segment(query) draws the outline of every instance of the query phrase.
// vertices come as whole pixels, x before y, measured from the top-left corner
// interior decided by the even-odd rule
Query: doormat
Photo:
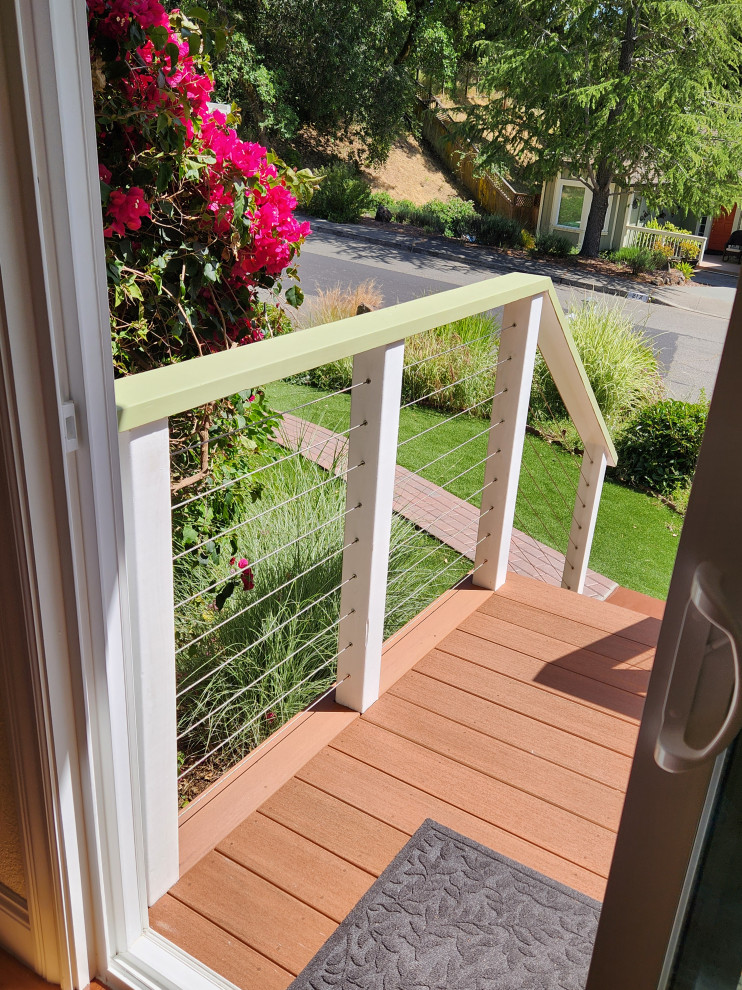
[[[433,821],[427,819],[291,985],[289,990],[532,990],[584,990],[600,909],[600,903],[493,851]]]

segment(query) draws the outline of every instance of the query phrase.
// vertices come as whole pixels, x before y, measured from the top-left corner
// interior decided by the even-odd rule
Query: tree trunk
[[[597,257],[600,251],[600,241],[609,205],[609,183],[594,190],[580,255],[584,257],[593,258]]]

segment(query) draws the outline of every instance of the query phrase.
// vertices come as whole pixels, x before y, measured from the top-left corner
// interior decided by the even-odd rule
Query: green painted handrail
[[[608,454],[609,462],[615,463],[615,450],[578,355],[550,278],[520,273],[511,273],[401,304],[252,344],[170,365],[117,380],[115,387],[119,432],[128,431],[248,389],[262,386],[352,355],[397,341],[427,330],[535,295],[548,294],[574,364],[573,371],[581,377],[591,410],[587,432],[599,437]],[[586,439],[577,422],[578,432]]]

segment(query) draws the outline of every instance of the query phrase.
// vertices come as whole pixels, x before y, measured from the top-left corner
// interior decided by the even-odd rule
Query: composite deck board
[[[439,646],[439,650],[468,660],[527,683],[537,683],[546,691],[555,693],[629,722],[639,722],[644,699],[554,662],[544,664],[544,660],[502,645],[487,637],[488,626],[486,622],[474,622],[470,619],[463,623],[461,628],[442,641]]]
[[[477,731],[501,740],[562,767],[576,771],[584,776],[613,788],[623,794],[626,789],[631,763],[628,757],[565,730],[544,723],[530,716],[468,693],[458,687],[429,677],[417,671],[412,671],[389,691],[390,695],[400,697],[420,707],[455,720],[463,726],[468,725]]]
[[[185,875],[170,891],[173,897],[283,969],[296,975],[325,942],[336,926],[332,920],[216,851],[212,851]]]
[[[515,625],[479,610],[460,625],[458,632],[470,633],[497,645],[519,653],[523,653],[540,662],[546,662],[630,693],[645,697],[650,672],[631,663],[614,660],[587,649],[567,644],[545,633]]]
[[[358,730],[348,729],[333,742],[332,747],[413,785],[478,817],[494,817],[494,821],[505,830],[520,835],[527,834],[533,842],[572,861],[590,871],[601,873],[610,857],[615,837],[612,831],[555,806],[532,794],[520,790],[440,755],[406,739],[362,721],[358,723]]]
[[[328,793],[339,797],[375,818],[389,823],[411,836],[426,819],[430,818],[477,841],[597,899],[602,899],[605,886],[604,878],[536,845],[525,838],[504,830],[487,819],[478,817],[450,803],[341,752],[328,747],[305,766],[300,773],[300,778]]]
[[[253,813],[216,847],[219,852],[339,923],[373,883],[374,875],[350,864],[297,833],[260,813]]]
[[[454,686],[460,687],[474,696],[492,701],[549,725],[555,726],[632,758],[636,743],[637,728],[609,713],[585,706],[580,701],[545,690],[542,685],[524,682],[481,665],[436,649],[432,651],[416,665],[415,670]]]
[[[482,612],[519,627],[542,633],[554,639],[616,661],[640,666],[652,663],[653,650],[626,637],[604,631],[596,627],[574,621],[502,596],[496,596],[482,606]]]
[[[470,590],[468,599],[435,609],[387,652],[391,663],[381,677],[387,692],[363,715],[352,720],[321,749],[314,749],[292,775],[207,854],[152,908],[152,926],[245,990],[283,990],[426,818],[431,818],[590,896],[603,897],[659,624],[657,618],[614,604],[594,601],[513,575],[496,595]]]
[[[513,599],[577,622],[592,625],[606,632],[614,633],[650,647],[656,646],[661,620],[606,601],[599,601],[514,574],[509,574],[507,582],[498,590],[497,595]]]
[[[561,767],[533,754],[493,738],[441,715],[430,712],[398,697],[385,696],[367,712],[367,721],[469,768],[570,812],[609,829],[616,829],[624,798],[619,792],[584,776],[577,771]]]
[[[293,979],[293,975],[237,938],[218,926],[168,893],[150,909],[150,923],[152,928],[164,937],[179,944],[206,965],[215,970],[242,990],[284,990]]]

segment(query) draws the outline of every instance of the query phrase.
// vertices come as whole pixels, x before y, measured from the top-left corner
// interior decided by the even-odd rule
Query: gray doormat
[[[584,990],[600,909],[600,903],[427,819],[293,983],[288,990]]]

